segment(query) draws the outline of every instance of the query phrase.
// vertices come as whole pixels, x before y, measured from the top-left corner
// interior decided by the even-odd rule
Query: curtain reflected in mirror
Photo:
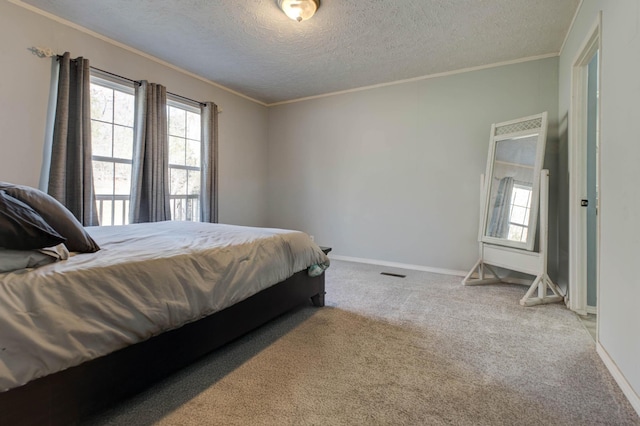
[[[532,134],[523,137],[507,139],[496,141],[493,168],[490,184],[489,211],[489,221],[486,228],[485,236],[519,242],[527,242],[532,204],[532,194],[535,175],[534,170],[539,134]]]

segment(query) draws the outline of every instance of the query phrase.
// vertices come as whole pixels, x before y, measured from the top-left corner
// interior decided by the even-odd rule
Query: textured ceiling
[[[154,56],[267,104],[338,91],[559,52],[580,0],[322,0],[320,8],[312,19],[300,23],[290,20],[278,8],[275,0],[22,0],[26,3]]]

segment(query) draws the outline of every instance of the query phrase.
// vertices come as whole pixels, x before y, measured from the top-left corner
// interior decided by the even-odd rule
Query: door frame
[[[586,209],[580,206],[581,199],[586,198],[586,147],[587,101],[587,73],[589,63],[595,53],[599,51],[598,70],[598,87],[601,87],[602,39],[601,33],[602,23],[601,11],[583,43],[573,63],[571,78],[571,100],[569,116],[569,258],[569,308],[580,314],[595,313],[587,309],[587,275],[586,268],[587,246],[587,237],[586,232],[587,220]],[[596,238],[597,254],[596,277],[597,287],[599,296],[600,250],[600,215],[596,218],[597,225]],[[601,99],[599,95],[598,102],[597,128],[600,129],[601,113]],[[600,173],[597,177],[597,185],[600,192]],[[596,168],[600,169],[599,156]]]

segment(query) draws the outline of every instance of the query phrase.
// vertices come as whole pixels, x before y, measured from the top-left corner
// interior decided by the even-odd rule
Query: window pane
[[[169,139],[169,164],[181,165],[185,165],[185,139],[180,138],[171,136]]]
[[[182,198],[175,198],[171,200],[171,204],[172,220],[185,220],[186,216],[187,206],[186,199]]]
[[[198,221],[200,220],[199,215],[199,204],[198,199],[193,199],[193,198],[188,200],[187,208],[186,217],[185,219],[191,221]]]
[[[518,241],[526,241],[522,239],[523,233],[523,228],[519,226],[515,225],[510,225],[509,228],[509,233],[508,238],[509,240]]]
[[[200,153],[201,146],[200,141],[186,140],[186,165],[190,166],[201,167],[200,157],[201,151]]]
[[[189,171],[188,174],[188,184],[189,182],[188,194],[194,195],[199,195],[200,193],[201,181],[200,183],[201,173],[200,171]]]
[[[124,203],[124,210],[126,214],[125,213],[124,220],[124,224],[129,224],[129,215],[130,203],[130,199],[128,199],[123,201]]]
[[[186,135],[185,127],[186,119],[186,111],[184,110],[173,107],[169,107],[169,134],[173,136],[185,137]]]
[[[114,96],[114,123],[130,127],[133,127],[134,123],[134,96],[130,94],[123,92],[115,91]]]
[[[113,199],[103,200],[103,201],[99,202],[99,218],[101,226],[108,226],[113,225],[112,219]]]
[[[187,171],[173,168],[170,168],[170,195],[181,195],[187,193]]]
[[[114,152],[113,156],[119,158],[127,159],[131,160],[133,157],[133,129],[129,127],[114,126]]]
[[[115,188],[114,193],[117,195],[129,195],[131,186],[131,165],[127,164],[121,164],[115,163]]]
[[[173,198],[170,199],[171,219],[174,220],[180,220],[179,217],[180,216],[177,210],[178,210],[178,202],[180,201]]]
[[[201,138],[200,130],[201,122],[201,118],[200,114],[190,112],[186,112],[187,126],[187,132],[186,136],[190,139],[200,140]]]
[[[529,205],[529,199],[531,192],[531,190],[520,188],[514,188],[513,193],[514,199],[513,204],[516,205],[526,207],[530,206]]]
[[[514,223],[521,224],[526,224],[525,219],[526,211],[527,209],[522,207],[514,206],[512,209],[511,214],[510,221]]]
[[[91,119],[111,122],[113,114],[113,90],[96,84],[91,84],[90,95],[90,99]]]
[[[112,125],[107,123],[92,121],[91,125],[92,143],[92,155],[112,157]]]
[[[96,194],[97,195],[113,194],[114,173],[113,168],[114,164],[110,162],[93,161],[93,172],[94,186]]]
[[[113,225],[123,225],[128,223],[128,201],[124,200],[115,200],[114,203],[113,221]]]

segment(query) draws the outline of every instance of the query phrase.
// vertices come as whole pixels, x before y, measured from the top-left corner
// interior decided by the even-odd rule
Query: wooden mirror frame
[[[534,247],[536,238],[536,230],[538,219],[540,180],[540,174],[543,166],[547,129],[547,112],[500,123],[494,123],[491,128],[490,144],[485,177],[483,203],[483,213],[480,240],[485,243],[511,247],[532,251]],[[533,165],[532,192],[530,196],[530,208],[527,229],[527,240],[523,242],[487,235],[494,206],[491,201],[492,190],[496,184],[494,177],[494,171],[497,142],[513,139],[517,139],[535,136],[537,135],[535,155],[535,160]]]

